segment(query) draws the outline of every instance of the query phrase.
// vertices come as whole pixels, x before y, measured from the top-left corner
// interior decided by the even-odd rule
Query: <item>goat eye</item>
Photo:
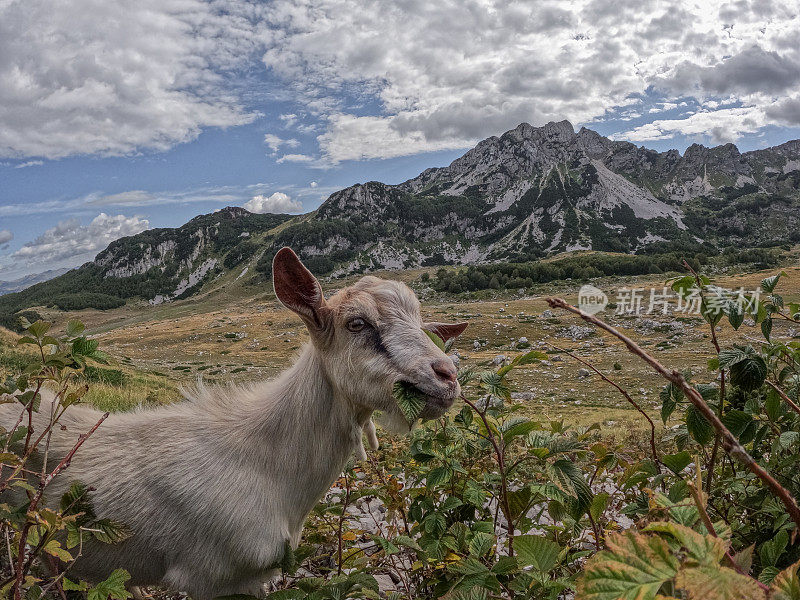
[[[367,325],[367,324],[363,319],[359,318],[354,318],[347,322],[346,326],[349,331],[354,332],[358,332],[363,330]]]

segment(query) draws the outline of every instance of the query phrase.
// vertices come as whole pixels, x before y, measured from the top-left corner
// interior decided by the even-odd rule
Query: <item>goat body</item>
[[[297,545],[306,516],[341,472],[352,452],[365,457],[361,433],[366,431],[371,447],[378,444],[370,418],[374,409],[402,419],[391,389],[399,381],[413,384],[426,400],[420,417],[441,417],[461,391],[452,361],[428,338],[423,328],[447,340],[460,334],[467,324],[423,323],[418,299],[406,285],[369,276],[325,300],[319,283],[289,248],[283,248],[274,256],[273,279],[277,298],[303,319],[311,338],[296,363],[274,381],[250,387],[199,389],[194,399],[166,407],[111,415],[79,449],[68,470],[56,477],[47,491],[51,501],[57,501],[75,479],[95,489],[93,500],[96,515],[126,524],[133,535],[117,545],[87,543],[74,567],[76,575],[94,582],[103,579],[115,568],[127,568],[134,586],[159,584],[190,593],[195,600],[240,593],[258,594],[288,545]],[[69,408],[52,432],[49,455],[56,460],[68,454],[78,438],[99,420],[101,412],[79,406]],[[0,405],[0,423],[10,427],[19,416],[19,405]],[[33,425],[40,432],[47,426],[49,410],[44,400]]]
[[[306,516],[344,468],[350,455],[361,448],[362,428],[369,423],[369,413],[336,394],[326,380],[312,345],[306,346],[297,363],[274,381],[247,388],[199,389],[195,399],[168,406],[110,415],[74,456],[71,466],[50,485],[47,496],[55,503],[75,479],[95,489],[92,500],[97,516],[126,524],[134,534],[119,544],[86,543],[72,573],[95,582],[104,578],[116,567],[128,569],[132,585],[162,585],[187,592],[196,600],[237,593],[257,593],[272,574],[269,568],[282,558],[287,542],[296,547]],[[102,414],[94,409],[78,406],[69,409],[51,435],[50,455],[54,460],[65,455],[83,432],[87,432]],[[0,406],[2,424],[13,425],[19,413],[18,405]],[[33,426],[43,431],[50,412],[45,398]]]

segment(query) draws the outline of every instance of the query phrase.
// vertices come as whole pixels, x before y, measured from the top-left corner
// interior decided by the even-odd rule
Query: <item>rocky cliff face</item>
[[[674,150],[661,153],[628,143],[610,140],[585,127],[576,132],[567,120],[537,127],[524,123],[500,136],[487,138],[447,167],[428,169],[415,178],[394,186],[373,182],[356,185],[333,194],[310,220],[288,228],[280,239],[307,256],[328,256],[336,274],[369,269],[530,258],[549,252],[588,249],[634,252],[654,243],[715,246],[740,242],[771,243],[787,239],[800,219],[800,140],[742,155],[733,143],[708,149],[695,143],[682,155]],[[347,232],[353,224],[370,234],[360,237]],[[772,218],[777,211],[787,213],[783,224]]]

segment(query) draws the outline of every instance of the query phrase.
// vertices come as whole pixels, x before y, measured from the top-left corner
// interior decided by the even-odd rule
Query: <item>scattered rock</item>
[[[579,325],[572,325],[568,327],[563,328],[559,331],[558,336],[572,339],[574,341],[585,339],[595,334],[595,330],[593,328]]]
[[[504,355],[497,355],[492,361],[492,365],[499,366],[505,363],[507,359],[508,358]]]
[[[550,318],[554,317],[554,313],[551,310],[547,309],[541,313],[541,316],[544,318]]]
[[[579,377],[584,378],[589,376],[593,373],[589,370],[584,368],[580,368],[577,373]]]

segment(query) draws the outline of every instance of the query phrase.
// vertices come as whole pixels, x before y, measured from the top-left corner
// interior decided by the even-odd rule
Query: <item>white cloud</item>
[[[283,123],[284,128],[289,129],[293,127],[297,123],[298,117],[296,114],[280,114],[279,118]]]
[[[285,154],[275,161],[280,164],[285,162],[302,163],[310,163],[315,161],[316,159],[312,156],[301,154]]]
[[[309,187],[313,189],[318,187],[318,183],[316,181],[312,181],[309,183]]]
[[[287,146],[291,148],[298,147],[301,143],[294,138],[284,139],[276,135],[267,133],[264,137],[264,143],[271,149],[273,153],[277,152],[281,146]]]
[[[225,127],[250,122],[255,116],[242,108],[228,75],[252,56],[268,33],[256,31],[259,8],[247,2],[206,2],[199,0],[143,0],[131,4],[90,0],[66,0],[55,3],[44,0],[6,0],[0,3],[0,156],[57,158],[77,154],[124,154],[147,148],[161,150],[194,139],[204,127]]]
[[[639,126],[632,130],[616,134],[612,138],[620,140],[625,140],[637,142],[659,140],[672,138],[677,134],[689,136],[708,136],[713,143],[734,142],[744,134],[756,132],[767,123],[763,110],[750,107],[742,108],[726,108],[718,110],[699,112],[693,114],[683,119],[658,120]]]
[[[0,231],[0,248],[6,249],[9,242],[14,239],[14,234],[10,230],[4,229]]]
[[[15,269],[25,268],[31,270],[41,267],[51,268],[55,266],[76,265],[91,259],[101,250],[114,240],[139,233],[149,228],[149,221],[136,216],[130,217],[101,213],[87,225],[83,225],[76,219],[66,220],[47,230],[33,241],[27,243],[11,254],[10,259]]]
[[[292,200],[290,196],[281,192],[276,192],[269,196],[257,195],[243,205],[243,208],[251,212],[260,214],[267,213],[277,213],[281,214],[290,213],[300,213],[304,210],[301,202],[296,200]]]
[[[287,154],[278,161],[320,165],[365,158],[382,158],[443,149],[460,149],[526,121],[535,125],[566,118],[577,124],[597,120],[612,111],[630,107],[626,119],[649,109],[639,101],[652,91],[688,99],[708,108],[721,101],[762,111],[764,124],[794,122],[797,112],[793,101],[766,111],[781,99],[800,96],[800,1],[711,0],[691,3],[678,0],[645,0],[625,3],[614,0],[439,0],[406,0],[390,4],[360,0],[272,0],[265,4],[242,0],[142,0],[132,5],[96,0],[0,0],[0,157],[56,158],[76,154],[124,154],[146,149],[164,150],[197,137],[204,128],[234,126],[250,122],[258,116],[246,107],[267,87],[265,96],[296,103],[276,118],[276,128],[317,136],[322,159],[303,154]],[[263,140],[273,153],[300,146],[296,139],[269,133]],[[259,57],[273,87],[253,83],[252,67]],[[670,111],[666,102],[652,107]]]
[[[587,122],[634,102],[652,88],[668,89],[668,95],[695,99],[699,104],[716,96],[733,96],[736,104],[762,110],[790,90],[799,91],[800,3],[796,0],[784,3],[716,0],[700,3],[649,0],[628,3],[592,0],[523,2],[500,0],[444,0],[434,3],[410,0],[387,6],[365,0],[320,0],[313,2],[273,0],[267,18],[278,33],[268,43],[262,60],[272,73],[283,79],[303,107],[296,112],[317,117],[326,127],[318,139],[323,158],[329,162],[401,155],[433,150],[461,148],[527,121],[535,125],[566,118],[577,124]],[[378,107],[364,115],[366,101],[377,101]],[[673,108],[664,102],[661,111]]]
[[[39,166],[43,164],[43,160],[31,160],[33,161],[28,161],[15,165],[14,168],[16,169],[29,168],[27,167]]]

